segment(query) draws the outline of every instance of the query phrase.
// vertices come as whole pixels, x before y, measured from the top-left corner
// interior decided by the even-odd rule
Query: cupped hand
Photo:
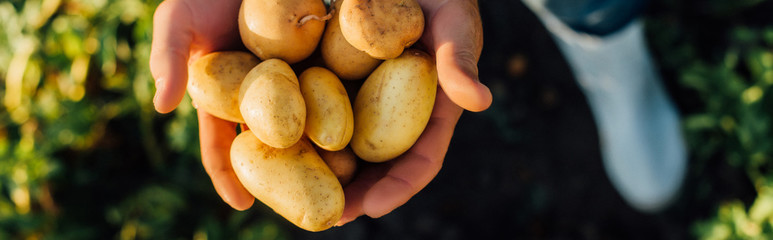
[[[483,111],[490,105],[492,97],[490,90],[478,81],[477,63],[482,49],[482,28],[476,0],[450,0],[444,1],[418,0],[424,11],[427,25],[421,41],[435,55],[440,86],[431,118],[425,130],[414,146],[406,153],[394,160],[380,164],[367,164],[352,183],[345,188],[346,203],[344,214],[338,225],[347,223],[364,214],[373,217],[383,216],[406,202],[428,184],[439,172],[454,130],[463,108],[472,111]],[[186,90],[188,63],[209,52],[242,47],[237,26],[237,17],[240,1],[236,0],[209,1],[205,0],[166,0],[158,7],[154,16],[154,29],[150,63],[157,90],[154,99],[155,109],[162,113],[170,112],[179,104]],[[236,177],[230,164],[230,145],[236,135],[235,124],[199,111],[198,115],[203,164],[221,198],[232,207],[239,210],[248,209],[255,199],[245,190]]]
[[[188,64],[208,53],[215,51],[239,49],[243,46],[241,42],[237,26],[238,12],[241,1],[237,0],[166,0],[159,5],[154,14],[154,24],[150,66],[157,90],[153,102],[157,111],[163,113],[171,112],[180,102],[185,94],[188,75]],[[220,197],[233,208],[240,210],[248,209],[254,202],[254,197],[242,186],[231,167],[230,156],[230,147],[236,135],[236,124],[213,116],[203,111],[198,111],[199,128],[202,163]]]
[[[481,21],[476,0],[449,0],[445,1],[419,0],[426,17],[426,27],[421,42],[435,54],[438,73],[439,88],[431,117],[426,128],[412,148],[398,158],[385,163],[364,165],[357,177],[345,189],[345,208],[343,216],[337,225],[342,225],[351,221],[364,214],[374,218],[380,217],[404,204],[428,184],[437,174],[441,167],[457,122],[462,113],[462,108],[472,111],[481,111],[487,109],[491,103],[492,96],[488,88],[479,82],[477,64],[481,53],[483,41]]]

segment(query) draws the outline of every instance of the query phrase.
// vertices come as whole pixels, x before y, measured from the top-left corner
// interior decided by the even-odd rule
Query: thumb
[[[156,92],[153,100],[156,111],[163,113],[172,112],[181,101],[185,94],[188,74],[187,71],[187,63],[189,56],[189,51],[192,40],[191,21],[192,20],[191,13],[185,1],[177,0],[169,0],[161,3],[156,10],[154,16],[153,35],[150,59],[150,70],[155,80]]]
[[[476,112],[486,110],[492,102],[492,95],[489,88],[479,82],[477,63],[481,53],[483,41],[482,25],[476,2],[475,1],[462,1],[450,1],[438,8],[430,21],[431,46],[434,46],[436,58],[439,82],[440,86],[454,103],[465,109]]]

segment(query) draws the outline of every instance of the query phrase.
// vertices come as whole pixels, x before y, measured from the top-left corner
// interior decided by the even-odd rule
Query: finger
[[[433,46],[435,51],[439,81],[440,85],[452,101],[463,108],[472,111],[482,111],[488,108],[493,100],[490,90],[479,81],[477,63],[481,53],[483,40],[482,26],[477,6],[474,1],[460,0],[462,1],[449,1],[435,10],[431,19],[430,28],[429,46]]]
[[[389,163],[376,164],[364,163],[361,168],[360,172],[355,179],[355,180],[348,184],[344,190],[345,202],[345,206],[343,214],[340,220],[336,224],[336,226],[341,226],[356,219],[358,217],[363,215],[362,203],[365,195],[370,188],[380,179],[384,176],[386,172],[391,166]]]
[[[235,129],[237,123],[232,123],[215,117],[203,111],[198,111],[199,126],[201,146],[202,162],[206,171],[210,177],[217,193],[223,200],[233,208],[239,210],[244,210],[250,207],[253,203],[255,198],[242,186],[235,174],[230,161],[230,151],[231,145],[236,135]]]
[[[192,16],[186,2],[181,0],[168,0],[161,3],[156,10],[154,15],[153,36],[149,63],[151,72],[155,80],[156,92],[154,98],[154,104],[155,108],[158,112],[165,113],[171,112],[181,101],[185,93],[187,81],[187,63],[189,56],[189,51],[192,40],[192,33],[191,24]]]
[[[362,200],[365,194],[370,187],[375,182],[365,183],[353,182],[344,189],[345,202],[344,209],[342,216],[339,220],[334,226],[341,226],[350,222],[363,215],[364,213],[362,209]]]
[[[455,125],[463,110],[450,101],[450,100],[442,90],[439,90],[432,116],[426,128],[414,146],[407,152],[397,159],[393,160],[394,164],[385,175],[366,193],[363,203],[363,212],[371,217],[378,218],[388,213],[407,202],[410,198],[426,186],[437,174],[441,167],[451,139]]]

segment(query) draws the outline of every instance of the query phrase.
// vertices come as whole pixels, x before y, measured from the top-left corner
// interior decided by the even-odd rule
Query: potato
[[[305,138],[289,148],[281,149],[274,148],[263,143],[254,136],[249,130],[242,133],[235,138],[231,148],[231,163],[237,177],[245,188],[255,197],[279,214],[297,226],[309,231],[321,231],[329,228],[341,218],[344,206],[344,196],[343,189],[333,173],[315,151],[312,145]]]
[[[240,110],[247,125],[260,140],[270,146],[277,148],[286,148],[295,144],[301,137],[305,127],[306,109],[297,78],[288,64],[278,59],[269,59],[255,66],[245,77],[239,91],[239,102]]]
[[[320,67],[313,67],[304,71],[299,78],[301,91],[306,107],[306,112],[305,133],[316,145],[323,149],[331,151],[335,151],[343,149],[348,144],[351,139],[353,131],[353,114],[351,104],[345,88],[335,74],[328,70]]]
[[[340,28],[339,19],[342,0],[334,1],[334,12],[331,19],[328,22],[321,41],[320,50],[326,66],[339,77],[346,80],[358,80],[366,78],[379,64],[381,61],[372,57],[366,53],[353,47],[343,36]]]
[[[367,53],[374,58],[383,59],[391,59],[400,56],[404,49],[416,42],[422,35],[424,27],[424,17],[420,5],[414,0],[382,0],[378,1],[364,0],[346,0],[341,4],[340,22],[341,30],[346,40],[354,47]]]
[[[327,14],[322,0],[243,0],[238,16],[239,31],[244,45],[262,60],[274,58],[279,58],[291,64],[301,61],[310,55],[316,48],[323,32],[325,23],[320,18]]]
[[[239,107],[238,100],[239,88],[246,74],[261,61],[250,53],[234,51],[228,52],[216,52],[208,54],[196,60],[189,68],[189,77],[187,86],[187,90],[194,103],[197,108],[227,121],[244,123]]]
[[[418,50],[407,49],[399,58],[385,61],[370,75],[361,88],[355,100],[354,109],[355,120],[353,137],[350,145],[358,157],[370,162],[382,162],[395,158],[409,149],[420,136],[429,120],[434,104],[437,86],[437,73],[433,58],[427,54]]]
[[[350,148],[348,147],[338,151],[329,151],[322,149],[317,149],[320,156],[335,175],[342,186],[346,186],[353,178],[357,168],[357,160],[355,155]]]

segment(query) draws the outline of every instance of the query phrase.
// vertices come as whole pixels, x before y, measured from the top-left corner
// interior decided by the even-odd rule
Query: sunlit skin
[[[414,146],[407,152],[396,159],[382,164],[366,164],[345,190],[346,203],[343,216],[337,225],[342,225],[364,215],[377,219],[404,204],[430,182],[440,170],[455,127],[464,109],[477,112],[487,109],[493,99],[488,88],[479,82],[477,65],[483,45],[482,27],[476,0],[450,0],[444,1],[418,0],[425,14],[427,26],[421,41],[436,57],[439,87],[433,111],[428,125]],[[209,52],[242,48],[237,25],[237,15],[241,1],[231,0],[218,1],[202,0],[167,0],[160,4],[154,15],[154,28],[150,64],[156,87],[154,101],[155,109],[161,113],[168,113],[175,109],[184,96],[187,82],[187,68],[189,63]],[[236,124],[212,116],[200,110],[198,116],[203,167],[210,177],[217,192],[225,202],[235,209],[244,210],[250,207],[255,200],[238,181],[231,166],[229,152],[231,143],[235,137]]]

